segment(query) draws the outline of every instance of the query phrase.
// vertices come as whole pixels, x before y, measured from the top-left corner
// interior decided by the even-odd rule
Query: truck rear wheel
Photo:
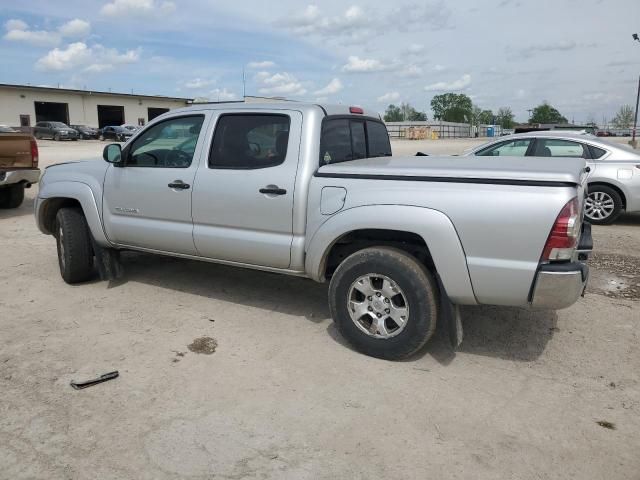
[[[20,206],[23,202],[24,198],[24,185],[21,184],[11,185],[11,186],[0,189],[0,208],[6,209],[9,208],[16,208]]]
[[[94,257],[90,234],[85,218],[81,209],[77,208],[62,208],[57,212],[56,221],[56,238],[59,264],[61,275],[65,282],[71,284],[89,280],[94,274]]]
[[[435,281],[427,269],[412,256],[401,250],[388,247],[376,247],[361,250],[351,255],[338,266],[331,280],[329,290],[329,305],[336,326],[345,339],[360,352],[375,357],[392,360],[403,359],[415,353],[428,341],[435,331],[438,308]]]

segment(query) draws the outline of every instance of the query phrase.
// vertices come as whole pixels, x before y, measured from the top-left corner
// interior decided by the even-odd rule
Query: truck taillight
[[[557,218],[552,228],[544,248],[542,256],[542,261],[556,261],[571,260],[579,240],[581,229],[581,221],[582,217],[579,208],[578,198],[574,197],[563,208]]]
[[[30,145],[32,161],[32,167],[37,169],[39,161],[39,156],[38,147],[35,139],[33,137],[30,141]]]

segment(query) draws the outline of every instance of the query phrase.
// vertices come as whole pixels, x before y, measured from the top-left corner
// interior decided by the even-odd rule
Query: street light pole
[[[631,144],[635,149],[637,145],[636,142],[636,132],[637,124],[638,112],[640,101],[640,76],[639,76],[637,96],[636,105],[635,110]],[[634,40],[640,42],[640,38],[638,34],[639,33],[635,33],[631,36]]]

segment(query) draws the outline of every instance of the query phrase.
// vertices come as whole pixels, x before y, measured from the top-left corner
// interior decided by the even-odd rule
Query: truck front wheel
[[[56,221],[56,239],[59,264],[61,275],[66,283],[72,284],[89,280],[94,274],[94,257],[90,234],[85,218],[81,209],[77,208],[62,208],[57,212]]]
[[[392,360],[403,359],[415,353],[428,341],[435,331],[438,308],[435,281],[427,269],[412,256],[399,249],[387,247],[376,247],[361,250],[351,255],[338,266],[331,280],[329,290],[329,305],[335,323],[342,336],[357,350],[370,356]]]

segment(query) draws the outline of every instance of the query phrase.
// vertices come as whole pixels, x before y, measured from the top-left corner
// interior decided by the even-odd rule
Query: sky
[[[634,104],[640,71],[640,42],[632,40],[632,34],[640,31],[640,0],[504,0],[354,1],[246,0],[242,1],[186,0],[0,0],[0,83],[28,84],[192,98],[203,97],[216,101],[241,99],[244,91],[247,95],[278,96],[299,100],[364,105],[383,112],[389,103],[408,102],[432,118],[430,103],[432,96],[448,92],[465,93],[479,108],[496,110],[501,107],[510,107],[519,121],[528,119],[527,111],[546,100],[575,123],[611,119],[622,104]]]

